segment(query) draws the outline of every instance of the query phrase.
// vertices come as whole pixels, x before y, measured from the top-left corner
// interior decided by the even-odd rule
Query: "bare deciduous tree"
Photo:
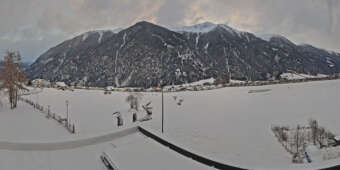
[[[309,125],[311,129],[312,133],[313,144],[316,145],[317,138],[318,134],[318,129],[319,129],[317,120],[310,119],[309,121]]]
[[[23,66],[22,68],[21,58],[20,54],[17,52],[11,52],[9,50],[4,58],[4,64],[2,69],[0,73],[0,80],[1,84],[0,86],[0,90],[6,89],[8,94],[10,104],[12,109],[16,108],[17,106],[18,97],[20,89],[21,90],[27,90],[23,85],[26,80],[26,76]]]
[[[127,95],[126,102],[129,103],[130,107],[130,109],[135,109],[137,112],[139,109],[140,102],[139,104],[139,102],[142,96],[141,95],[137,93],[132,93],[134,94],[130,94],[128,97]]]
[[[324,140],[326,136],[326,132],[325,128],[321,127],[318,129],[318,134],[319,138],[318,136],[318,142],[320,146],[320,148],[321,148],[325,147],[324,142]]]
[[[299,153],[299,149],[301,141],[300,126],[298,125],[296,129],[295,138],[294,136],[296,147],[296,153],[298,154]]]

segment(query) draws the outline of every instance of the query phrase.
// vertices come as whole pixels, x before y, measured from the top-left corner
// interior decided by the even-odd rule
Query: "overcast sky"
[[[119,27],[124,28],[130,26],[139,21],[144,20],[165,26],[172,27],[176,27],[186,25],[191,25],[207,21],[226,24],[237,29],[254,33],[267,34],[278,34],[283,35],[298,44],[307,43],[319,47],[340,52],[340,0],[0,0],[0,47],[1,59],[7,49],[16,50],[20,51],[25,61],[33,61],[41,54],[50,48],[67,39],[86,31],[100,29],[114,29]]]

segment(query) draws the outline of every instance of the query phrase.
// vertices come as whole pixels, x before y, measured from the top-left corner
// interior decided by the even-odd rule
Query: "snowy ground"
[[[296,125],[305,123],[311,118],[318,120],[321,125],[340,136],[340,117],[338,104],[340,99],[340,79],[331,81],[312,82],[293,84],[272,85],[261,87],[232,87],[208,91],[165,93],[165,135],[177,142],[224,163],[248,168],[263,169],[275,169],[300,168],[313,169],[333,164],[340,160],[334,160],[301,165],[291,164],[291,157],[276,140],[272,133],[270,128],[272,124]],[[45,89],[40,93],[26,97],[45,106],[50,105],[53,112],[65,115],[66,111],[65,101],[70,100],[70,120],[76,124],[77,136],[84,136],[111,131],[117,129],[112,116],[113,112],[119,111],[124,115],[124,124],[131,124],[132,116],[128,112],[129,106],[124,100],[129,93],[119,92],[114,92],[110,95],[104,95],[103,91],[88,90],[62,91],[51,89]],[[29,140],[48,140],[52,138],[72,138],[66,130],[52,121],[50,122],[37,112],[36,118],[30,118],[33,123],[38,119],[46,119],[40,122],[46,122],[46,129],[56,129],[57,132],[52,135],[44,132],[36,133],[33,127],[27,134]],[[143,104],[152,101],[153,111],[153,120],[144,124],[146,126],[159,131],[161,127],[161,110],[160,93],[143,93]],[[26,140],[26,136],[17,137],[1,129],[1,139],[16,140]],[[263,89],[271,89],[271,91],[260,93],[247,93],[251,90],[260,90]],[[180,107],[177,103],[179,99],[184,99]],[[173,97],[177,95],[177,102]],[[1,110],[2,114],[8,112]],[[14,125],[20,127],[25,125]]]
[[[119,170],[131,170],[136,169],[147,170],[154,169],[171,170],[175,169],[198,170],[207,170],[212,168],[208,167],[176,153],[137,132],[133,133],[130,133],[110,141],[64,149],[56,149],[52,146],[66,146],[68,145],[49,144],[51,147],[43,149],[36,148],[32,150],[29,148],[12,150],[8,149],[0,151],[0,169],[9,170],[13,169],[14,170],[45,170],[49,169],[58,170],[106,170],[106,168],[100,159],[100,157],[104,151],[107,154]],[[0,143],[1,148],[3,144]]]
[[[70,137],[69,133],[57,123],[51,120],[47,120],[43,115],[32,108],[23,103],[19,102],[18,108],[14,110],[10,110],[9,108],[7,99],[1,98],[3,105],[0,109],[0,140],[3,141],[38,141],[36,140],[42,141],[46,140],[50,141],[58,139],[61,137]]]

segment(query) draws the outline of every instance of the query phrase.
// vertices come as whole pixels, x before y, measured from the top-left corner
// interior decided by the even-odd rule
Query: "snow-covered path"
[[[54,150],[38,150],[19,150],[15,151],[11,150],[0,150],[0,169],[9,170],[89,170],[105,170],[106,168],[100,159],[100,155],[104,152],[108,154],[119,170],[129,170],[136,169],[147,170],[154,169],[171,170],[175,169],[198,170],[207,170],[211,168],[178,154],[171,150],[161,145],[137,132],[135,133],[130,133],[112,140],[89,145],[85,145],[78,147]]]
[[[0,141],[0,150],[19,151],[48,151],[67,150],[94,145],[105,143],[121,138],[125,138],[124,137],[138,132],[137,127],[129,127],[121,131],[117,131],[101,134],[94,136],[81,137],[77,136],[72,137],[72,139],[61,139],[61,141],[47,141],[43,142],[39,141],[32,142],[16,142],[4,141]]]

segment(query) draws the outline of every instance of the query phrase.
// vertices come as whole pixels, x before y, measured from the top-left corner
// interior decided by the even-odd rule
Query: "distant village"
[[[278,84],[298,83],[312,81],[318,81],[329,80],[340,79],[340,74],[334,75],[321,75],[313,76],[301,74],[285,73],[279,80],[259,81],[242,81],[229,79],[225,79],[221,82],[221,78],[213,78],[196,82],[179,85],[170,85],[164,86],[163,90],[168,92],[189,91],[197,91],[210,90],[227,87],[250,86],[260,86]],[[104,94],[111,94],[112,91],[133,92],[160,92],[162,89],[161,87],[153,87],[146,89],[142,87],[116,87],[112,86],[102,87],[75,86],[70,86],[63,82],[50,82],[49,80],[39,79],[35,79],[28,82],[28,86],[43,88],[55,88],[61,90],[68,90],[72,91],[75,89],[101,90],[105,90]]]

